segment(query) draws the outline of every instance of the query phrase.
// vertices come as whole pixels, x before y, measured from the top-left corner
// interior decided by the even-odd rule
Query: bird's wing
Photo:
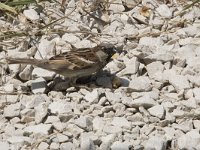
[[[51,59],[50,57],[50,63],[60,63],[59,69],[64,69],[75,70],[85,69],[90,67],[94,65],[95,64],[99,63],[99,58],[97,57],[94,49],[90,49],[86,48],[88,49],[80,49],[68,52],[55,56],[54,55]],[[66,61],[63,61],[64,60]]]

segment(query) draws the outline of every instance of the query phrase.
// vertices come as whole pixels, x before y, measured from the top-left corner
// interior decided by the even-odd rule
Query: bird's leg
[[[71,87],[75,87],[76,89],[76,82],[77,78],[71,78],[69,82],[69,86]]]

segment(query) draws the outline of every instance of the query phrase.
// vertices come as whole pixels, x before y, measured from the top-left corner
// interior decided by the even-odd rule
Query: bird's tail
[[[19,58],[6,58],[6,63],[9,64],[27,64],[36,65],[37,66],[40,62],[41,64],[41,60],[33,59]]]
[[[20,58],[6,58],[6,60],[4,64],[28,64],[32,65],[45,69],[53,71],[57,69],[58,66],[51,62],[48,61],[50,60],[44,59],[40,60],[36,59],[32,59]]]
[[[32,60],[33,59],[19,58],[6,58],[6,63],[11,64],[34,64],[35,63],[34,59]]]

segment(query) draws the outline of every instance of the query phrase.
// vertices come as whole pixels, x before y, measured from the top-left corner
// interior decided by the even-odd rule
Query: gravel
[[[182,14],[177,16],[189,1],[168,1],[128,0],[116,0],[110,4],[103,1],[94,0],[78,1],[70,0],[62,1],[62,5],[56,1],[40,1],[35,4],[28,5],[15,17],[7,19],[2,13],[0,19],[0,26],[3,31],[27,32],[30,36],[8,37],[2,38],[0,50],[0,64],[6,56],[16,58],[26,58],[47,59],[55,55],[72,50],[74,46],[78,48],[90,48],[100,44],[114,45],[117,49],[122,50],[121,54],[107,65],[101,72],[86,79],[80,79],[80,83],[85,85],[78,88],[70,87],[68,79],[49,71],[29,65],[0,65],[0,105],[1,110],[0,117],[0,149],[31,149],[74,150],[78,149],[87,150],[128,150],[133,149],[137,150],[150,149],[160,150],[175,149],[200,149],[200,123],[199,119],[200,111],[200,66],[200,42],[199,38],[200,28],[199,22],[200,14],[200,8],[196,5]]]
[[[39,16],[37,12],[33,9],[27,9],[29,10],[24,10],[23,15],[24,13],[25,17],[29,19],[34,21],[35,20],[39,20]]]
[[[47,84],[45,79],[41,77],[39,78],[38,78],[32,81],[31,87],[31,91],[35,94],[44,93],[47,91]]]
[[[47,134],[48,135],[50,133],[52,126],[51,124],[37,124],[39,125],[35,125],[29,126],[24,128],[24,132],[27,133],[32,134],[30,133],[34,133],[37,134],[35,133],[43,134]]]
[[[10,118],[14,117],[19,116],[20,112],[21,103],[20,105],[20,103],[16,103],[16,104],[7,105],[4,109],[3,113],[4,111],[4,117],[12,117]]]

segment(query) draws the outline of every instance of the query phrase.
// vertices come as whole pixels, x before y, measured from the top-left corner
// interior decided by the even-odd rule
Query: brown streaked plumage
[[[74,79],[80,78],[81,77],[90,75],[97,72],[101,69],[109,62],[111,58],[116,52],[114,48],[106,48],[103,46],[97,46],[93,48],[88,48],[78,49],[58,55],[54,56],[49,59],[38,60],[38,59],[9,58],[6,58],[8,64],[29,64],[34,65],[38,67],[52,71],[53,71],[66,77],[72,79],[75,81]]]

